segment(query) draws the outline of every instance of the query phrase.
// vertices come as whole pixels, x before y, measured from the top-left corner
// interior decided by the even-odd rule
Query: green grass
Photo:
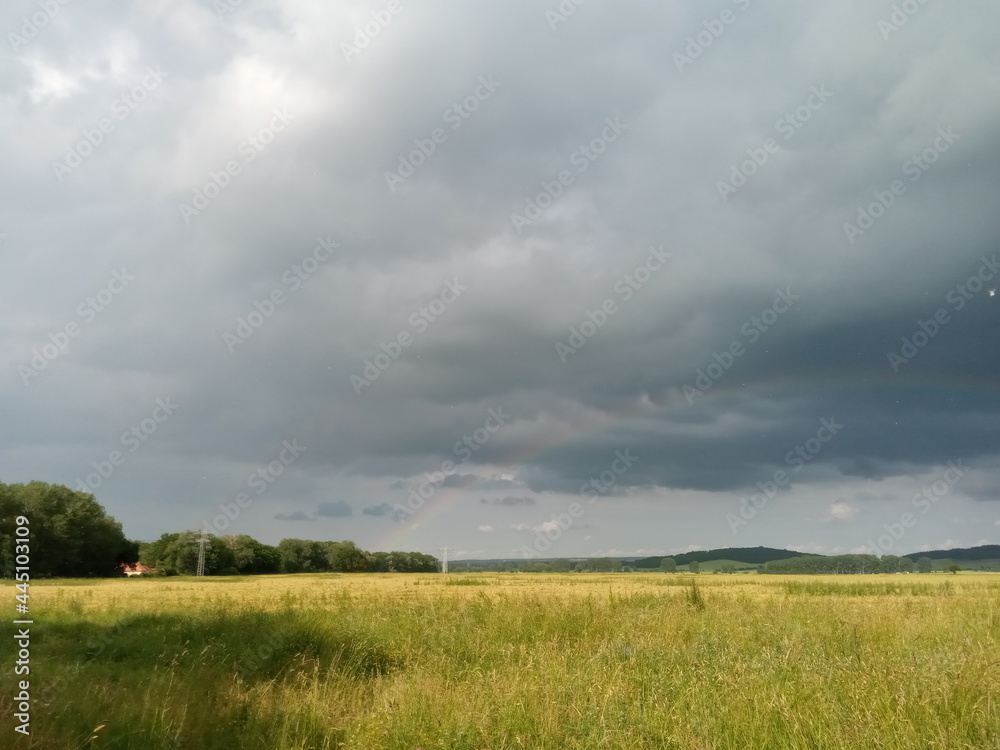
[[[33,584],[32,737],[15,736],[9,700],[0,704],[7,747],[30,748],[337,750],[493,749],[808,750],[1000,748],[1000,575],[837,577],[589,574],[539,574],[278,576],[230,581],[218,579],[153,579],[80,584],[56,581]],[[13,696],[13,674],[4,670],[0,692]]]

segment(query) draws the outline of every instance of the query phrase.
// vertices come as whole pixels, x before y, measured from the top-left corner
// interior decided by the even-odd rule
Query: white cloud
[[[852,520],[857,516],[858,508],[843,501],[836,501],[830,507],[830,520],[839,521],[847,521]]]
[[[477,528],[479,532],[490,533],[494,531],[494,527],[490,525],[481,525]]]

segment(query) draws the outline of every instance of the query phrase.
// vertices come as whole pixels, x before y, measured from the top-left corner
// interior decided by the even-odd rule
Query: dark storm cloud
[[[315,515],[319,516],[339,518],[351,516],[353,512],[351,505],[345,501],[336,501],[322,504],[315,510]]]
[[[1000,55],[990,35],[999,13],[994,4],[926,5],[890,29],[893,2],[800,5],[749,1],[631,6],[583,4],[563,20],[546,15],[557,3],[446,1],[432,8],[410,4],[357,55],[343,51],[376,5],[253,4],[218,17],[209,3],[183,2],[162,10],[137,4],[114,14],[68,5],[27,44],[7,52],[0,93],[7,136],[0,163],[13,189],[0,211],[5,429],[0,442],[7,477],[77,483],[119,449],[127,458],[94,492],[136,537],[199,524],[246,490],[255,500],[237,522],[266,538],[268,517],[310,521],[297,507],[323,507],[330,494],[356,498],[363,516],[383,515],[423,485],[426,505],[468,502],[480,515],[493,512],[476,498],[544,493],[577,495],[612,470],[603,497],[681,508],[681,516],[715,524],[713,502],[794,469],[794,489],[825,512],[824,485],[853,505],[878,507],[856,483],[899,484],[874,491],[907,500],[910,482],[959,457],[980,468],[960,485],[971,499],[995,500],[1000,406],[997,288]],[[130,452],[120,438],[168,396],[181,408]],[[648,529],[640,515],[621,514],[605,523],[627,535]],[[813,454],[806,449],[826,418],[845,426]],[[24,3],[7,11],[11,29],[38,6]],[[638,459],[621,474],[608,467],[627,449]],[[733,16],[717,36],[705,30],[727,9]],[[134,279],[116,293],[108,284],[123,269]],[[282,444],[296,440],[305,448],[290,463]]]

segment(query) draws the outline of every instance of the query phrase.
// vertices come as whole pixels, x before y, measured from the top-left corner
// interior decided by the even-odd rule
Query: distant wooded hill
[[[759,565],[772,561],[811,556],[798,552],[788,550],[762,547],[752,548],[727,548],[692,552],[675,555],[668,555],[643,558],[632,563],[636,569],[655,569],[660,567],[662,560],[666,557],[672,557],[678,565],[687,565],[693,562],[704,563],[716,560],[726,560],[750,564]]]
[[[939,559],[960,560],[971,561],[1000,559],[1000,545],[985,545],[979,547],[929,551],[904,555],[910,559],[916,561],[921,557],[926,557],[934,560]]]

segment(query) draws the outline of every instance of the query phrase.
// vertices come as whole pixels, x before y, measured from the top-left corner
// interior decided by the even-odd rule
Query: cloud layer
[[[491,545],[477,557],[521,554],[550,530],[553,555],[764,544],[816,551],[860,550],[959,460],[969,468],[899,544],[907,549],[985,542],[997,516],[1000,235],[995,209],[1000,192],[1000,55],[992,36],[1000,10],[986,1],[951,6],[849,2],[827,7],[739,0],[700,7],[673,2],[629,7],[508,1],[470,4],[252,2],[224,11],[195,1],[104,10],[65,5],[40,28],[27,1],[9,9],[0,102],[7,133],[0,155],[9,188],[0,216],[4,432],[0,464],[6,482],[40,479],[88,489],[140,540],[226,518],[226,529],[274,543],[284,536],[356,540],[363,548]],[[560,526],[575,502],[584,512]]]

